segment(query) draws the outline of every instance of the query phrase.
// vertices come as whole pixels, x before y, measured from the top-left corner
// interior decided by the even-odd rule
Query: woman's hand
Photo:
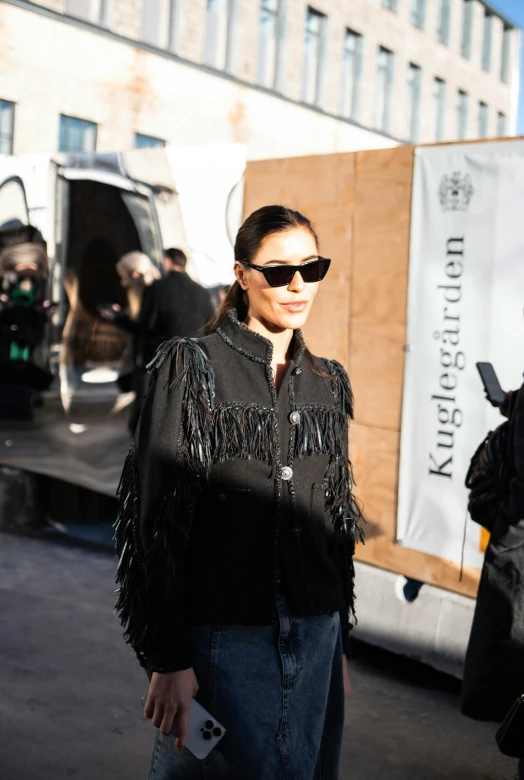
[[[343,675],[344,693],[344,697],[347,698],[351,695],[351,684],[349,675],[347,659],[346,655],[343,655]]]
[[[153,673],[144,710],[145,717],[152,720],[153,725],[157,727],[165,735],[171,734],[174,723],[176,738],[176,749],[180,751],[184,749],[188,726],[189,713],[192,700],[199,688],[193,668],[171,673]]]

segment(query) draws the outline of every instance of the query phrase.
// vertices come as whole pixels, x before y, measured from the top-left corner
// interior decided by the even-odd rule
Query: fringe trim
[[[195,483],[190,477],[177,479],[170,495],[165,498],[156,517],[147,554],[143,552],[139,529],[138,468],[133,444],[125,463],[118,491],[119,509],[115,526],[114,541],[119,560],[116,581],[119,586],[116,612],[124,629],[124,638],[134,649],[141,663],[145,665],[159,647],[164,647],[176,638],[169,633],[174,627],[165,618],[173,608],[172,600],[179,568],[177,562],[183,555],[187,546],[194,499]]]
[[[175,642],[177,626],[165,618],[173,611],[173,599],[179,591],[177,580],[180,569],[178,562],[183,559],[188,542],[196,498],[203,477],[207,476],[212,459],[211,415],[214,403],[214,376],[206,354],[197,339],[174,339],[162,345],[148,366],[149,372],[158,372],[167,357],[171,358],[170,387],[179,382],[184,384],[181,429],[179,439],[178,460],[167,492],[156,515],[152,528],[147,530],[149,542],[145,553],[141,542],[137,460],[133,443],[124,466],[118,491],[119,507],[115,528],[114,540],[119,560],[116,581],[119,586],[116,612],[124,629],[124,638],[133,648],[143,666],[155,652]]]
[[[160,368],[169,355],[171,359],[173,379],[169,387],[179,383],[184,383],[182,424],[179,440],[179,456],[184,467],[189,471],[208,472],[212,462],[212,411],[214,407],[215,389],[214,373],[207,354],[198,339],[186,338],[174,338],[161,346],[147,368],[151,372]]]
[[[316,454],[341,454],[341,444],[347,424],[346,416],[343,411],[329,406],[311,405],[298,405],[296,410],[300,412],[301,420],[295,431],[294,457],[301,459]]]
[[[346,570],[344,578],[345,596],[349,611],[356,624],[354,583],[355,575],[353,558],[357,541],[365,543],[365,536],[360,523],[364,520],[360,506],[352,491],[354,484],[351,464],[347,457],[334,456],[330,460],[326,474],[327,489],[326,494],[326,513],[330,516],[338,542],[342,545],[341,556],[345,564]]]
[[[343,366],[337,360],[325,360],[331,377],[334,397],[342,413],[350,419],[354,419],[354,397],[348,375]]]
[[[236,405],[219,407],[213,411],[213,440],[212,444],[213,462],[224,462],[238,458],[250,460],[255,459],[271,464],[276,461],[276,444],[274,432],[274,412],[270,407]]]

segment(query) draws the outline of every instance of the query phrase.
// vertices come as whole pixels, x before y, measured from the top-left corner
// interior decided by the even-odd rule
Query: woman
[[[148,287],[156,280],[161,279],[161,274],[159,270],[153,263],[147,255],[139,251],[132,251],[122,256],[116,265],[117,272],[120,278],[121,284],[127,291],[128,295],[129,316],[135,320],[139,317],[144,290]]]
[[[156,333],[153,327],[154,315],[154,303],[151,291],[153,282],[161,278],[160,272],[147,255],[138,251],[132,251],[122,256],[115,266],[128,300],[127,312],[117,303],[100,305],[97,310],[103,319],[112,322],[119,328],[133,337],[133,373],[123,373],[119,378],[119,385],[122,392],[134,391],[135,399],[130,410],[128,429],[133,434],[139,417],[147,385],[146,365],[151,357],[151,342],[155,341]]]
[[[345,694],[350,692],[345,660],[353,601],[353,556],[360,514],[352,493],[351,467],[347,457],[347,419],[352,416],[352,395],[347,375],[338,362],[318,359],[309,354],[300,331],[331,261],[318,257],[318,241],[311,223],[298,212],[272,205],[254,212],[241,226],[235,245],[235,283],[203,339],[170,341],[158,352],[152,368],[152,380],[135,440],[123,472],[116,535],[119,556],[120,597],[117,608],[129,642],[152,677],[144,712],[158,729],[149,778],[248,778],[254,780],[337,778]],[[183,749],[190,705],[193,695],[228,731],[203,763]]]

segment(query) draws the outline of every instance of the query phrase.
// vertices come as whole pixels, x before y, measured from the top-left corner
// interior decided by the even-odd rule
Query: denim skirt
[[[205,760],[198,760],[187,750],[176,752],[174,738],[157,732],[152,754],[149,780],[337,780],[344,719],[343,662],[342,640],[338,613],[302,618],[291,616],[284,596],[279,595],[277,599],[279,622],[271,626],[228,626],[191,628],[190,633],[194,654],[194,670],[200,687],[196,698],[226,729],[226,734]]]

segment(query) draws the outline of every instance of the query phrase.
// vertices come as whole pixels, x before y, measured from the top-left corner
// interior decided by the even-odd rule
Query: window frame
[[[361,101],[362,71],[364,36],[352,28],[345,27],[344,34],[342,63],[341,96],[340,113],[343,118],[358,121],[360,115]],[[351,94],[351,104],[348,111],[345,110],[348,87],[346,80],[346,52],[348,52],[347,43],[352,38],[355,42],[354,58],[351,76],[352,84],[353,88]]]
[[[418,29],[424,30],[426,25],[427,5],[426,0],[411,0],[410,17],[411,24]]]
[[[509,84],[510,80],[510,70],[511,52],[513,37],[513,29],[510,25],[504,24],[503,31],[501,54],[500,75],[500,79],[504,84]]]
[[[14,152],[14,138],[15,122],[16,102],[0,98],[0,112],[3,106],[7,107],[10,112],[10,132],[6,133],[3,132],[0,124],[0,154],[12,155]],[[4,140],[7,140],[9,151],[3,151],[2,149]]]
[[[459,88],[457,91],[457,111],[456,115],[457,125],[457,140],[467,140],[468,136],[469,118],[469,106],[470,96],[467,91]],[[462,128],[461,117],[464,117],[463,127]],[[465,97],[465,101],[461,99]]]
[[[392,104],[394,94],[395,78],[395,52],[380,44],[377,51],[377,63],[375,77],[375,107],[374,128],[384,133],[391,134]],[[384,71],[387,77],[384,81],[384,94],[380,101],[382,109],[382,118],[378,118],[378,112],[377,108],[379,95],[378,84],[380,69],[380,58],[383,53],[385,56],[385,61],[388,65]]]
[[[474,9],[473,0],[463,0],[463,8],[461,34],[460,50],[461,56],[468,60],[471,60],[472,54],[473,27],[474,23]]]
[[[437,41],[445,46],[449,46],[450,40],[451,14],[451,0],[439,0],[439,3],[437,11]]]
[[[482,70],[490,74],[492,66],[493,34],[493,24],[494,14],[486,6],[484,9],[483,29],[482,38],[481,63]]]
[[[489,108],[488,104],[484,101],[478,101],[478,139],[485,139],[489,137]],[[484,119],[485,121],[485,133],[482,125]]]
[[[507,114],[501,111],[497,111],[497,137],[501,138],[503,137],[507,137]],[[501,130],[500,124],[502,120],[503,124],[503,129]]]
[[[259,0],[258,13],[258,47],[256,69],[256,83],[264,88],[279,91],[282,85],[282,68],[284,56],[285,34],[286,0],[275,0],[276,9],[264,9],[264,5],[267,0]],[[262,51],[262,43],[263,39],[262,30],[262,15],[263,9],[272,14],[274,26],[274,60],[272,64],[272,77],[267,84],[263,74]]]
[[[306,16],[304,30],[304,51],[302,71],[302,102],[308,105],[312,105],[321,108],[324,97],[324,84],[326,68],[326,53],[328,16],[308,4],[306,7]],[[308,48],[308,21],[311,15],[318,18],[319,25],[318,38],[318,47],[316,65],[314,93],[314,97],[313,101],[308,100],[309,86],[306,81],[309,70],[307,66]]]
[[[409,96],[410,92],[410,74],[416,74],[413,84],[413,95],[417,99],[410,101],[411,116],[408,115],[409,123],[408,131],[405,138],[411,143],[417,143],[419,139],[422,86],[423,71],[422,67],[410,61],[407,67],[406,89]]]
[[[209,67],[234,75],[235,69],[236,38],[239,7],[239,0],[215,0],[217,2],[225,5],[225,40],[224,59],[223,64],[218,62],[218,57],[220,53],[218,50],[218,40],[214,40],[214,48],[213,57],[210,56],[211,50],[209,41],[210,21],[211,23],[209,5],[214,0],[206,0],[206,13],[204,47],[204,63]]]
[[[65,5],[65,13],[77,19],[81,19],[90,23],[102,27],[109,28],[111,25],[113,5],[112,0],[100,0],[100,4],[98,13],[93,19],[90,13],[86,15],[72,11],[70,7],[70,0],[66,0]],[[93,0],[87,0],[90,5]]]
[[[398,0],[381,0],[382,7],[386,8],[386,9],[391,11],[394,13],[398,13]]]
[[[447,97],[447,81],[436,75],[433,80],[433,108],[435,113],[434,117],[434,140],[436,143],[443,142],[446,136],[446,119]],[[437,85],[439,85],[438,104],[436,89]]]
[[[180,15],[180,8],[181,4],[180,0],[158,0],[158,6],[155,10],[156,19],[155,34],[153,35],[146,34],[148,30],[146,27],[146,2],[143,3],[142,10],[140,40],[154,47],[176,53],[178,46]]]
[[[164,148],[167,144],[166,140],[159,137],[153,136],[135,131],[134,138],[134,149]],[[148,143],[140,145],[136,145],[139,139],[153,141],[156,143]]]
[[[70,153],[95,152],[96,150],[98,138],[98,124],[92,121],[70,115],[60,113],[59,118],[59,140],[58,149],[59,153]],[[93,129],[94,131],[94,141],[92,150],[83,148],[79,149],[71,148],[62,148],[62,120],[66,120],[80,123],[80,128],[82,131]],[[83,138],[83,132],[82,133],[81,132]]]

